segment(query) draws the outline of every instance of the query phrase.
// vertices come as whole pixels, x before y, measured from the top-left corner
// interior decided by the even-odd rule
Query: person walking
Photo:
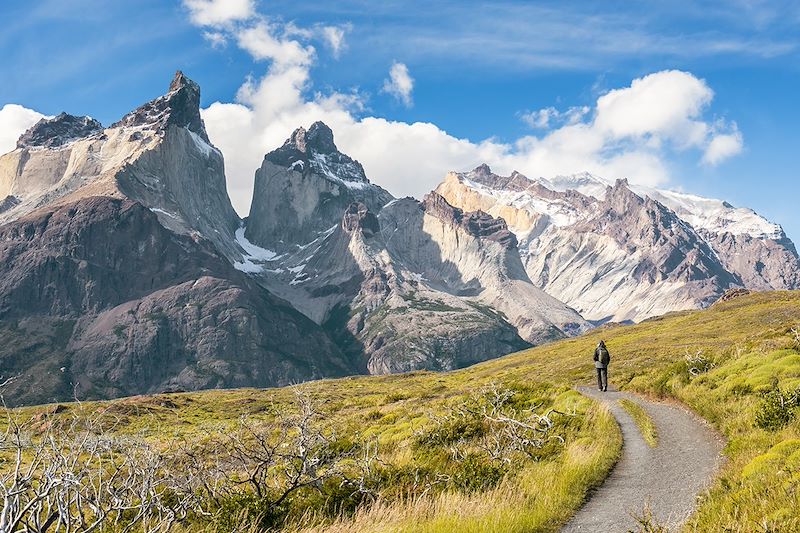
[[[610,354],[603,340],[601,340],[596,348],[594,352],[594,359],[597,375],[598,389],[603,392],[607,391],[608,381],[608,366],[610,362]]]

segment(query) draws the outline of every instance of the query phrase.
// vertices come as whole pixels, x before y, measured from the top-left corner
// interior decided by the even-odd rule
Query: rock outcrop
[[[98,121],[86,116],[81,117],[70,115],[66,113],[62,113],[51,119],[42,119],[23,134],[15,144],[18,149],[39,147],[48,148],[53,148],[64,145],[79,139],[102,133],[103,127]]]

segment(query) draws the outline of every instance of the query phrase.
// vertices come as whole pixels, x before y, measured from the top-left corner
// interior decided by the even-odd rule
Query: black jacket
[[[610,354],[608,350],[605,345],[601,344],[595,350],[593,359],[597,368],[606,368],[610,361]]]

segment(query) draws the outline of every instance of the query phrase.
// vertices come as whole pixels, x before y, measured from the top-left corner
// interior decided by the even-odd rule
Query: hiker
[[[610,354],[603,340],[601,340],[594,352],[594,359],[597,375],[598,389],[603,392],[607,391],[608,381],[607,372],[607,368],[610,361]]]

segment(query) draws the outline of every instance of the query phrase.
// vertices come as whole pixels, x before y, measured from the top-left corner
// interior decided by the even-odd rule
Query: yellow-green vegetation
[[[602,327],[584,336],[539,347],[453,372],[438,374],[425,372],[379,377],[358,377],[308,383],[299,388],[320,403],[325,419],[345,442],[378,444],[380,463],[388,465],[383,479],[391,480],[377,497],[360,502],[342,515],[321,512],[322,503],[286,521],[289,529],[323,531],[555,531],[581,503],[588,489],[604,478],[619,453],[620,436],[607,411],[570,390],[575,384],[587,384],[595,377],[591,355],[599,339],[604,339],[612,355],[609,380],[622,390],[681,400],[727,436],[726,465],[685,529],[705,532],[800,531],[800,410],[797,390],[800,379],[800,292],[773,292],[739,297],[702,311],[675,313],[632,326]],[[155,441],[203,441],[210,430],[235,430],[241,415],[267,423],[278,414],[292,409],[294,392],[289,389],[219,391],[139,397],[101,404],[117,417],[116,432],[145,436]],[[494,422],[449,415],[483,408],[491,384],[516,393],[505,414],[514,416],[545,415],[552,409],[568,414],[551,416],[558,439],[502,468],[484,454],[479,461],[464,458],[487,452],[481,439],[492,431]],[[440,473],[444,480],[429,491],[418,479],[435,480]],[[225,508],[235,520],[245,506]],[[465,436],[453,449],[453,437]]]
[[[259,531],[276,528],[292,531],[556,531],[582,503],[588,490],[602,482],[619,455],[622,437],[608,410],[566,386],[530,380],[474,378],[467,370],[445,374],[423,373],[377,378],[355,378],[322,381],[284,389],[219,391],[135,397],[111,402],[88,402],[48,407],[47,424],[67,421],[75,414],[93,413],[96,427],[111,423],[113,434],[147,441],[162,450],[195,480],[207,474],[209,483],[196,484],[205,516],[193,511],[181,526],[187,531]],[[42,407],[17,410],[23,419],[33,413],[41,419]],[[299,487],[283,498],[296,472],[300,475]],[[181,476],[172,485],[182,487],[190,481]]]
[[[656,447],[658,444],[657,429],[652,419],[646,411],[637,403],[626,398],[619,399],[619,403],[625,411],[629,414],[636,424],[640,431],[645,442],[651,447]]]
[[[675,313],[631,326],[600,329],[582,337],[530,350],[479,366],[473,372],[487,371],[511,378],[535,367],[540,377],[555,382],[589,382],[592,370],[587,356],[600,339],[604,339],[612,355],[610,380],[623,390],[680,400],[716,427],[729,441],[724,451],[728,462],[686,526],[686,532],[734,532],[738,533],[800,531],[800,408],[796,407],[800,375],[800,291],[754,294],[719,303],[704,311]]]

